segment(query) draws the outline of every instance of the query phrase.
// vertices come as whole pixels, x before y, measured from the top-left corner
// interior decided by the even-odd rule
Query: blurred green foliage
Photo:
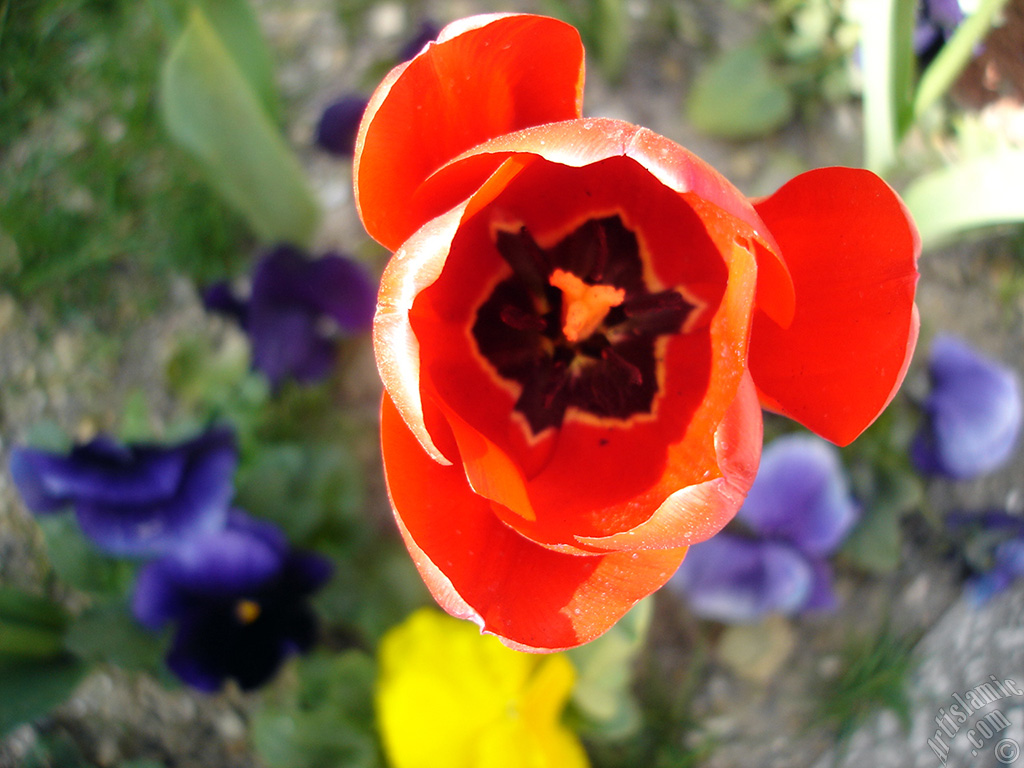
[[[160,278],[173,270],[205,281],[235,269],[249,237],[243,224],[202,181],[195,166],[170,145],[157,117],[155,87],[166,41],[147,4],[128,0],[0,0],[0,177],[0,272],[7,290],[51,307],[101,305],[108,300],[112,273],[131,274],[141,302],[166,290]]]
[[[896,635],[889,627],[884,627],[875,635],[852,639],[843,652],[841,669],[837,677],[822,687],[822,696],[815,714],[815,723],[832,728],[840,741],[844,740],[871,715],[881,709],[888,710],[897,716],[905,731],[910,727],[910,702],[908,692],[910,677],[919,662],[913,651],[916,641]]]

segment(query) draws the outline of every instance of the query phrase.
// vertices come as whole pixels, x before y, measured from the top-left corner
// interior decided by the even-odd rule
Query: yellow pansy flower
[[[450,617],[432,609],[421,609],[386,634],[381,643],[379,655],[380,668],[376,696],[377,717],[387,757],[392,768],[587,768],[589,761],[576,735],[559,721],[573,687],[576,672],[566,656],[559,654],[541,656],[512,651],[492,636],[482,635],[474,625]]]

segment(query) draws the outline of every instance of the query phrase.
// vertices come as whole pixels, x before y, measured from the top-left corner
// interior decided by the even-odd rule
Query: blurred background
[[[804,443],[791,424],[768,416],[765,444],[795,528],[831,523],[838,532],[827,552],[812,552],[739,519],[734,572],[701,569],[702,556],[601,640],[565,655],[576,672],[557,721],[594,766],[1024,766],[1024,688],[1024,622],[1024,458],[1018,448],[1024,344],[1024,0],[551,0],[547,2],[294,0],[0,0],[0,465],[0,766],[407,768],[390,744],[423,737],[413,727],[381,726],[385,638],[431,602],[397,538],[381,477],[377,432],[380,389],[368,333],[376,282],[389,254],[365,235],[352,202],[351,155],[358,118],[378,81],[456,18],[499,10],[556,15],[579,28],[588,52],[585,115],[619,118],[651,128],[704,157],[750,197],[769,194],[798,172],[827,165],[867,166],[903,195],[921,230],[921,344],[903,391],[866,435],[842,451]],[[186,467],[176,482],[213,460],[192,442],[216,426],[231,429],[235,458],[224,466],[234,506],[273,526],[290,548],[324,559],[334,575],[301,592],[319,629],[249,686],[232,669],[209,690],[167,664],[172,630],[146,627],[134,598],[146,560],[96,545],[79,509],[107,492],[129,507],[137,451],[113,486],[96,480],[79,448],[100,435],[125,449],[155,445]],[[16,467],[43,456],[85,489],[53,501],[45,514]],[[815,601],[793,581],[807,570],[828,586],[830,600]],[[819,456],[820,486],[804,489],[805,449]],[[453,742],[451,766],[491,766],[473,759]],[[155,502],[180,512],[183,490]],[[436,685],[465,673],[481,679],[468,660]],[[793,565],[773,566],[780,545]]]

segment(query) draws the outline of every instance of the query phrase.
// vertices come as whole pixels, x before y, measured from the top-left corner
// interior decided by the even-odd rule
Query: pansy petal
[[[182,608],[180,601],[182,596],[174,576],[174,568],[168,561],[160,559],[148,563],[139,573],[135,582],[132,600],[132,612],[141,624],[151,630],[156,631],[180,615]]]
[[[12,455],[12,473],[17,484],[25,489],[25,502],[32,509],[32,504],[44,505],[51,510],[62,500],[64,504],[76,500],[114,504],[145,504],[160,500],[174,493],[188,461],[189,443],[173,448],[116,445],[104,438],[98,438],[89,443],[74,447],[68,456],[30,448],[19,448]]]
[[[771,612],[793,613],[803,606],[812,590],[813,573],[809,563],[795,550],[783,545],[745,539],[724,533],[691,547],[681,567],[669,583],[669,589],[684,595],[694,612],[703,617],[731,623],[753,623]]]
[[[457,155],[486,140],[523,127],[580,116],[583,79],[583,48],[575,28],[554,19],[527,15],[472,16],[443,29],[436,43],[428,44],[416,57],[392,71],[372,96],[357,137],[354,170],[357,209],[369,234],[393,251],[417,229],[446,208],[425,214],[411,204],[414,191],[429,175]]]
[[[368,97],[360,94],[346,94],[326,106],[317,124],[316,133],[316,144],[332,155],[343,157],[352,155],[360,122],[368,102]]]
[[[237,464],[237,454],[231,441],[190,457],[178,488],[166,498],[150,504],[111,504],[84,500],[76,502],[75,509],[82,531],[97,547],[109,553],[124,556],[152,555],[180,546],[183,541],[222,529],[226,522],[229,504],[234,492],[233,477]]]
[[[968,479],[999,468],[1009,459],[1018,441],[1022,424],[1022,400],[1020,380],[1014,371],[978,353],[963,341],[946,335],[934,338],[929,363],[932,389],[925,402],[926,424],[916,437],[911,449],[912,460],[920,470],[943,475],[955,479]]]
[[[856,438],[890,402],[906,373],[917,337],[920,320],[914,302],[920,241],[914,225],[898,196],[880,179],[866,170],[827,168],[804,173],[755,206],[777,241],[795,283],[796,311],[792,324],[785,328],[760,311],[755,313],[750,352],[750,367],[766,407],[779,411],[833,442],[844,445]]]
[[[327,253],[310,262],[308,286],[310,302],[324,314],[333,319],[345,333],[355,333],[370,330],[376,301],[377,286],[366,267],[353,259],[336,253]]]
[[[168,559],[168,574],[181,589],[213,594],[233,595],[253,589],[275,576],[279,572],[283,562],[282,554],[269,546],[262,539],[240,530],[227,529],[198,539],[164,556]]]
[[[661,586],[677,568],[685,549],[625,552],[596,556],[565,555],[542,547],[526,539],[498,520],[487,500],[473,493],[459,467],[436,464],[423,450],[386,394],[383,401],[381,426],[386,482],[399,527],[416,565],[438,603],[451,614],[476,621],[484,631],[494,634],[509,646],[522,650],[548,651],[577,646],[602,634],[639,600]]]
[[[25,506],[34,514],[43,514],[63,510],[71,504],[72,498],[64,487],[55,486],[51,477],[55,470],[59,472],[64,466],[64,457],[56,457],[48,452],[16,445],[11,452],[9,463],[9,470],[14,483]],[[56,458],[57,465],[52,464]]]
[[[810,558],[809,562],[812,572],[812,584],[807,599],[801,607],[801,611],[826,612],[835,611],[839,605],[838,597],[835,592],[833,573],[831,566],[826,560],[818,558]]]
[[[816,437],[808,435],[788,435],[775,440],[763,451],[757,476],[737,516],[762,537],[780,539],[794,544],[808,555],[828,554],[836,548],[857,519],[859,509],[851,496],[838,452],[833,446]]]

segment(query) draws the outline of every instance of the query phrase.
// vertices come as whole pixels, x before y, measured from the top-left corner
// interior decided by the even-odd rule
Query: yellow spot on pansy
[[[563,292],[562,312],[563,335],[571,343],[586,339],[601,325],[611,308],[618,306],[625,300],[625,290],[607,285],[589,285],[574,274],[560,269],[554,269],[549,278],[549,283]]]
[[[258,602],[241,598],[235,605],[235,613],[238,620],[244,625],[250,624],[257,620],[261,612],[261,608]]]
[[[589,764],[578,738],[559,721],[575,681],[575,671],[567,657],[560,654],[540,656],[510,650],[493,637],[481,634],[475,625],[449,617],[433,609],[422,609],[386,634],[380,645],[380,669],[376,698],[378,722],[391,768],[586,768]]]

